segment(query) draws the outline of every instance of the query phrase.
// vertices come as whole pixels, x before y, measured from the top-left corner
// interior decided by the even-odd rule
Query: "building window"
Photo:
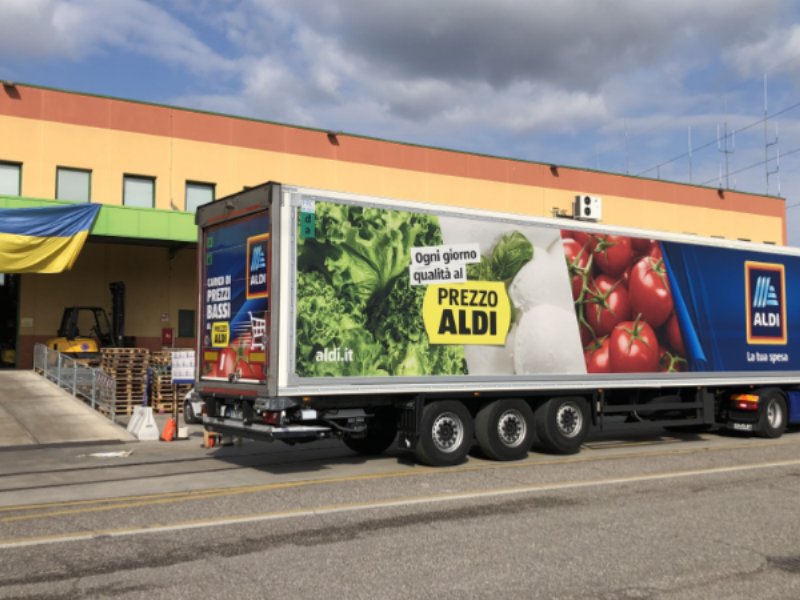
[[[214,201],[215,195],[215,185],[213,184],[187,181],[186,186],[185,208],[186,212],[196,212],[198,206]]]
[[[18,163],[0,162],[0,195],[13,196],[19,196],[21,193],[21,171],[22,165]]]
[[[123,186],[123,206],[146,208],[153,208],[155,204],[155,178],[142,176],[124,175]]]
[[[62,167],[58,167],[56,177],[56,199],[61,200],[66,200],[78,202],[90,202],[91,198],[90,190],[91,188],[91,171],[87,170]]]
[[[178,309],[178,338],[193,338],[195,335],[195,311],[186,309]]]

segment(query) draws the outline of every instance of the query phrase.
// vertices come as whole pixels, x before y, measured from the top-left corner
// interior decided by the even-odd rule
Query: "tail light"
[[[266,424],[276,426],[278,426],[282,424],[283,411],[265,411],[262,415],[262,421]]]
[[[750,411],[754,411],[758,410],[759,399],[758,395],[750,394],[737,394],[731,396],[732,407],[737,410]]]

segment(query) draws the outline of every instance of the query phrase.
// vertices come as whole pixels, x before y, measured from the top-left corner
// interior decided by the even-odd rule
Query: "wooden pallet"
[[[145,348],[128,348],[113,347],[109,348],[103,348],[102,353],[104,356],[109,355],[128,355],[126,356],[135,355],[149,355],[149,350]]]
[[[151,406],[159,413],[174,413],[176,406],[176,402],[151,402]],[[183,414],[183,403],[177,403],[177,410],[178,414]]]
[[[133,414],[134,408],[141,405],[141,399],[134,401],[129,400],[121,401],[118,398],[112,407],[100,404],[96,407],[100,412],[106,416],[128,416]]]

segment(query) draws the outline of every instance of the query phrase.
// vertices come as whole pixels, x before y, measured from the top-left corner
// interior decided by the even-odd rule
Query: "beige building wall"
[[[186,181],[214,184],[217,198],[269,180],[346,192],[547,217],[554,209],[569,213],[574,196],[579,192],[602,196],[604,224],[785,244],[786,215],[783,199],[558,166],[442,150],[257,121],[26,86],[0,89],[0,160],[22,164],[21,194],[33,198],[55,198],[58,166],[91,170],[92,202],[121,206],[124,174],[155,178],[155,209],[184,210]],[[161,327],[173,327],[177,335],[177,310],[195,308],[194,250],[186,248],[173,254],[165,246],[89,243],[72,272],[57,276],[25,275],[22,279],[19,318],[19,365],[26,365],[34,343],[54,336],[64,307],[77,304],[110,307],[109,282],[122,280],[126,286],[126,333],[144,347],[159,348]],[[192,340],[176,340],[178,345],[189,345]]]

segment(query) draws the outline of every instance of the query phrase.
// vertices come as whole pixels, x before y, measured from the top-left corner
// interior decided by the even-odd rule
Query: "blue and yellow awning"
[[[83,204],[46,207],[0,209],[0,273],[58,273],[70,269],[76,261],[100,208],[98,204]]]

